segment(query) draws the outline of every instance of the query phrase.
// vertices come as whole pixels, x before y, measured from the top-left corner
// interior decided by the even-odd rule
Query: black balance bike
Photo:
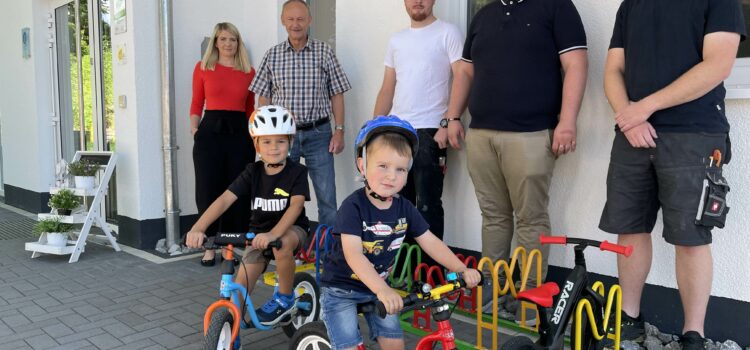
[[[571,318],[573,327],[580,321],[582,333],[578,340],[574,329],[571,333],[571,348],[576,349],[592,350],[596,348],[597,339],[594,334],[594,329],[598,335],[606,335],[606,325],[604,321],[609,319],[609,313],[615,312],[615,329],[619,330],[620,318],[620,310],[610,310],[613,303],[613,293],[610,293],[609,302],[605,303],[605,298],[590,286],[584,253],[585,248],[589,246],[627,256],[632,254],[632,246],[621,246],[613,243],[560,236],[540,236],[541,244],[574,244],[575,258],[575,266],[560,288],[555,282],[548,282],[538,287],[517,293],[517,299],[530,302],[536,304],[539,312],[539,339],[535,342],[524,336],[515,336],[510,338],[501,346],[501,350],[563,350],[565,330]],[[592,312],[584,313],[579,321],[575,320],[575,312],[578,304],[587,300]],[[575,347],[580,340],[580,348]]]

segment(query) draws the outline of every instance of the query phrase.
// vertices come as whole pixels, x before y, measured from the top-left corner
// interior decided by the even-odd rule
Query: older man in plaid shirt
[[[328,44],[308,37],[308,29],[312,21],[308,6],[303,0],[289,0],[283,4],[281,19],[288,34],[288,39],[268,50],[259,66],[258,71],[249,89],[259,95],[259,106],[271,104],[284,106],[292,111],[297,125],[297,130],[291,150],[291,159],[297,162],[303,156],[313,184],[318,203],[318,220],[321,224],[334,225],[337,205],[336,198],[333,155],[341,152],[344,147],[344,102],[343,93],[349,90],[351,86],[332,49]],[[331,129],[330,121],[333,116],[335,122],[334,133]]]

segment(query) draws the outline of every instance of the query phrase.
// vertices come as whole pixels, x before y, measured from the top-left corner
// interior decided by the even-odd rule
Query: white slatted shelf
[[[71,255],[68,263],[73,263],[78,261],[80,254],[84,252],[87,239],[99,243],[109,244],[116,251],[121,251],[102,213],[100,208],[106,194],[110,180],[116,164],[116,155],[112,152],[103,152],[77,151],[72,161],[77,161],[83,158],[91,159],[100,164],[99,177],[100,184],[93,189],[68,188],[76,195],[82,197],[94,197],[89,206],[88,212],[76,212],[71,215],[43,214],[38,214],[38,220],[54,217],[59,217],[63,223],[76,224],[84,224],[79,231],[70,233],[68,238],[75,238],[75,240],[68,240],[66,246],[59,247],[47,245],[47,234],[43,233],[37,242],[26,243],[25,249],[33,252],[31,257],[36,258],[42,254]],[[93,225],[100,227],[105,235],[96,235],[88,233]],[[59,187],[51,187],[49,193],[54,194],[63,189]]]

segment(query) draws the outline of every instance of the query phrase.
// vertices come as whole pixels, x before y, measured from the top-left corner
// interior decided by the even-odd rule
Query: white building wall
[[[588,37],[589,74],[587,88],[578,122],[578,147],[575,153],[561,158],[557,161],[551,192],[550,212],[553,234],[614,241],[617,237],[598,230],[598,222],[606,197],[605,185],[611,144],[614,134],[613,114],[603,92],[603,67],[619,1],[574,0],[583,20]],[[370,117],[383,75],[383,60],[389,36],[410,24],[401,1],[377,2],[337,1],[337,54],[354,87],[346,96],[348,147],[354,139],[359,125]],[[750,225],[748,217],[750,177],[744,176],[750,162],[750,142],[743,136],[750,131],[750,122],[741,116],[750,113],[750,100],[727,102],[727,112],[732,128],[734,158],[726,170],[726,176],[732,184],[730,220],[725,229],[714,231],[715,274],[712,294],[750,302],[749,262],[743,258],[750,246],[743,229]],[[443,199],[446,213],[445,240],[450,245],[479,251],[481,247],[481,217],[473,187],[466,168],[466,152],[450,150]],[[674,273],[674,249],[661,238],[662,227],[660,222],[654,232],[654,258],[652,271],[647,282],[654,285],[676,288]],[[342,199],[360,185],[352,181],[355,169],[351,160],[353,156],[350,146],[337,160],[337,194]],[[614,254],[591,251],[587,257],[589,269],[594,272],[616,277],[616,259]],[[465,1],[439,0],[437,14],[458,24],[464,17]],[[573,252],[571,248],[552,247],[550,263],[558,266],[573,267]]]
[[[129,0],[127,4],[128,18],[128,31],[121,34],[113,34],[113,45],[114,51],[123,44],[127,53],[126,63],[122,64],[113,63],[115,87],[115,95],[128,95],[128,105],[126,109],[116,108],[116,130],[118,137],[118,151],[121,155],[118,176],[118,188],[132,189],[118,192],[118,213],[138,220],[164,218],[164,191],[161,130],[161,91],[159,47],[159,18],[157,1],[142,2]],[[191,89],[193,68],[200,59],[200,49],[203,38],[211,36],[214,25],[219,22],[231,22],[237,26],[250,53],[251,62],[257,65],[268,47],[278,42],[280,1],[244,1],[238,0],[215,2],[187,0],[173,2],[173,24],[175,96],[174,114],[175,118],[177,173],[179,207],[183,216],[197,213],[194,194],[194,171],[192,159],[193,140],[189,130],[189,110],[192,93]]]
[[[204,37],[210,37],[214,26],[219,22],[231,22],[237,27],[249,52],[251,62],[255,67],[259,64],[266,50],[284,38],[278,39],[279,17],[279,1],[248,1],[236,0],[207,3],[199,0],[173,1],[174,45],[175,102],[177,143],[180,147],[177,155],[179,180],[179,204],[183,215],[196,214],[195,197],[195,183],[192,156],[193,139],[190,134],[189,121],[189,111],[192,94],[192,75],[195,65],[200,59],[200,48]]]
[[[114,95],[127,95],[128,107],[115,109],[118,155],[118,213],[139,220],[163,218],[163,168],[162,163],[158,9],[156,1],[128,1],[128,31],[113,35],[113,48],[125,47],[126,61],[121,65],[114,60]],[[4,50],[0,73],[0,105],[5,183],[37,192],[46,192],[52,178],[52,137],[48,115],[50,108],[49,73],[46,43],[46,15],[50,11],[48,0],[6,2],[0,14],[0,45]],[[596,227],[605,199],[605,181],[613,130],[612,113],[606,101],[602,86],[604,60],[618,1],[575,0],[588,34],[590,69],[587,89],[578,123],[578,151],[558,160],[552,186],[550,212],[554,233],[598,239],[616,240],[614,236],[602,232]],[[256,66],[268,47],[286,38],[279,22],[281,0],[266,0],[207,2],[195,0],[174,1],[175,109],[177,124],[178,163],[180,207],[183,215],[195,214],[193,193],[192,140],[188,131],[191,69],[199,58],[200,43],[218,21],[233,21],[240,29]],[[336,157],[337,191],[339,202],[360,185],[353,180],[355,171],[351,146],[360,125],[370,117],[383,74],[383,58],[389,36],[409,24],[401,1],[337,1],[337,54],[354,88],[345,94],[347,115],[346,150]],[[749,263],[744,257],[750,245],[743,232],[750,222],[745,214],[750,208],[750,177],[744,176],[750,162],[750,142],[743,136],[750,131],[750,122],[742,116],[750,114],[750,100],[736,100],[727,102],[735,155],[725,174],[732,184],[730,219],[725,230],[714,230],[715,273],[713,295],[750,301]],[[446,243],[458,247],[480,251],[481,219],[472,184],[468,176],[464,151],[450,150],[444,196],[446,215]],[[648,283],[674,288],[673,249],[660,238],[661,223],[655,228],[654,263]],[[615,256],[591,251],[587,258],[593,272],[616,276]],[[438,0],[440,17],[459,23],[465,16],[465,0]],[[30,59],[21,59],[20,31],[22,27],[31,27],[33,51]],[[552,248],[550,264],[572,267],[572,249]],[[313,202],[307,205],[309,216],[315,220],[317,211]]]
[[[0,66],[0,121],[2,128],[4,175],[5,184],[36,192],[48,192],[53,180],[53,154],[52,131],[50,114],[49,53],[47,46],[47,36],[45,2],[40,0],[20,2],[16,1],[4,3],[0,13],[0,21],[5,29],[0,31],[0,45],[3,49],[3,62]],[[25,27],[30,27],[31,57],[26,59],[22,58],[21,30]]]
[[[115,97],[125,95],[127,99],[127,108],[115,107],[115,124],[117,139],[118,163],[117,168],[118,214],[137,220],[163,218],[164,201],[163,168],[161,140],[161,106],[158,11],[158,1],[126,1],[127,27],[126,33],[112,34],[113,55],[113,76]],[[118,49],[124,49],[126,59],[119,61],[116,57]]]

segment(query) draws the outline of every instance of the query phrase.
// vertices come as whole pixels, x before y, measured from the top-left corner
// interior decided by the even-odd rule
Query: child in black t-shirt
[[[394,116],[381,116],[367,122],[360,131],[356,141],[357,152],[356,157],[358,169],[365,179],[365,187],[355,191],[344,201],[339,209],[334,230],[334,246],[325,259],[322,280],[322,317],[326,324],[333,349],[344,349],[356,347],[363,340],[358,328],[356,304],[378,299],[384,304],[389,315],[383,320],[372,313],[365,314],[373,341],[377,340],[382,349],[404,349],[403,334],[396,314],[403,306],[402,298],[387,284],[386,279],[394,264],[394,260],[406,235],[412,237],[428,255],[451,271],[462,272],[469,288],[474,286],[481,280],[478,270],[467,268],[444,243],[430,232],[427,224],[413,205],[407,200],[396,195],[404,187],[418,142],[416,132],[409,123]]]
[[[204,231],[241,196],[249,196],[251,203],[250,231],[257,233],[243,258],[244,268],[239,269],[235,282],[247,286],[249,294],[268,262],[262,253],[269,243],[277,239],[282,242],[282,248],[273,251],[278,273],[278,289],[267,303],[256,311],[259,321],[265,325],[274,324],[289,313],[294,301],[292,286],[295,267],[294,253],[299,246],[304,243],[309,229],[309,223],[304,210],[304,202],[310,200],[306,166],[290,161],[288,154],[296,127],[292,116],[285,108],[276,106],[264,106],[255,111],[250,118],[250,132],[257,152],[262,160],[249,164],[246,168],[229,187],[203,214],[188,233],[186,241],[188,247],[200,247],[206,237]]]

